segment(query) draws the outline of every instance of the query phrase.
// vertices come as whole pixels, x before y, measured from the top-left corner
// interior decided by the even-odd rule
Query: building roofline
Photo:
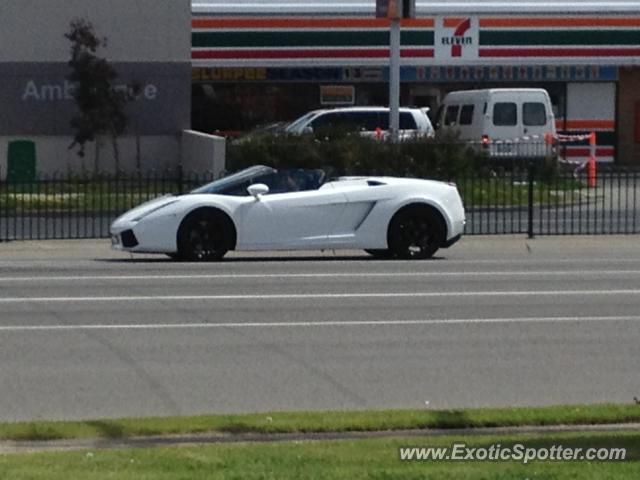
[[[420,16],[468,14],[498,14],[502,15],[517,14],[563,14],[567,15],[596,14],[640,14],[640,2],[628,0],[606,1],[531,1],[533,0],[516,2],[502,0],[484,1],[417,1],[416,14]],[[192,13],[196,15],[258,15],[280,16],[293,15],[326,16],[375,16],[375,1],[369,0],[351,1],[347,0],[339,2],[335,0],[312,1],[274,0],[243,0],[232,2],[225,0],[192,0]]]

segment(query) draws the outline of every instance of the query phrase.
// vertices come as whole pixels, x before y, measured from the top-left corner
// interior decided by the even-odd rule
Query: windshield
[[[286,132],[291,133],[301,133],[300,130],[306,125],[309,120],[318,115],[318,111],[313,111],[306,114],[289,124],[285,129]]]
[[[256,183],[266,184],[269,188],[269,194],[313,190],[318,189],[324,180],[326,174],[320,169],[286,169],[278,170],[264,166],[253,166],[205,185],[190,192],[196,194],[214,194],[238,196],[248,196],[247,187]]]
[[[288,126],[288,122],[280,121],[278,122],[274,122],[257,126],[248,132],[240,136],[236,140],[244,141],[261,137],[280,134],[286,131],[286,127]]]
[[[257,165],[245,169],[202,186],[190,192],[196,194],[208,193],[211,194],[215,193],[222,194],[234,194],[232,193],[227,193],[239,190],[243,191],[258,177],[276,173],[276,170],[268,166]]]

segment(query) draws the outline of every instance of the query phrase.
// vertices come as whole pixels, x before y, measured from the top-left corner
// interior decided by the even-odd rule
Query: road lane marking
[[[347,273],[343,272],[337,273],[289,273],[267,274],[183,274],[149,275],[94,275],[66,276],[33,276],[11,277],[0,277],[0,282],[4,283],[21,282],[27,283],[32,282],[79,282],[91,280],[100,281],[153,280],[172,280],[241,279],[300,278],[349,278],[418,277],[471,277],[530,276],[534,275],[549,276],[572,276],[579,277],[588,275],[609,276],[640,275],[640,270],[559,270],[543,271],[528,270],[524,271],[473,271],[451,272],[359,272]]]
[[[58,331],[105,330],[160,330],[183,329],[202,329],[225,328],[318,327],[378,326],[447,325],[530,323],[569,323],[598,322],[633,322],[640,321],[640,316],[604,316],[582,317],[577,316],[557,317],[490,318],[421,319],[397,320],[330,321],[304,322],[244,322],[206,323],[178,323],[156,324],[100,324],[92,325],[88,324],[72,325],[18,325],[0,326],[0,332]]]
[[[531,290],[523,291],[483,291],[461,292],[389,292],[367,293],[328,293],[276,294],[236,294],[204,295],[151,295],[117,296],[56,297],[12,297],[0,298],[0,304],[31,303],[69,303],[92,302],[137,302],[160,301],[214,301],[237,300],[283,300],[328,299],[392,298],[425,298],[448,297],[461,297],[550,296],[554,297],[569,296],[590,296],[594,295],[603,296],[640,295],[640,289],[617,289],[615,290],[562,290],[540,291]]]

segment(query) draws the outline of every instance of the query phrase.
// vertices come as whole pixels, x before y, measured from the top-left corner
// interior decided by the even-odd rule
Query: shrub
[[[340,132],[323,133],[319,135],[268,135],[230,143],[227,148],[227,165],[229,170],[237,170],[251,165],[260,164],[281,168],[322,168],[330,175],[384,175],[447,179],[471,174],[482,159],[482,155],[452,136],[432,138],[419,138],[403,141],[397,144]]]

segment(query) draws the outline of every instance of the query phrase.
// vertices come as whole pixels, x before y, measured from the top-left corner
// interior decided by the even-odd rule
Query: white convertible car
[[[344,177],[325,182],[323,170],[277,170],[264,166],[254,166],[215,181],[184,195],[161,197],[136,207],[115,220],[111,227],[113,249],[133,252],[164,253],[173,258],[187,260],[218,260],[231,250],[363,249],[374,256],[407,259],[429,258],[441,247],[449,247],[461,237],[465,222],[465,215],[461,199],[455,185],[438,181],[388,177]]]

